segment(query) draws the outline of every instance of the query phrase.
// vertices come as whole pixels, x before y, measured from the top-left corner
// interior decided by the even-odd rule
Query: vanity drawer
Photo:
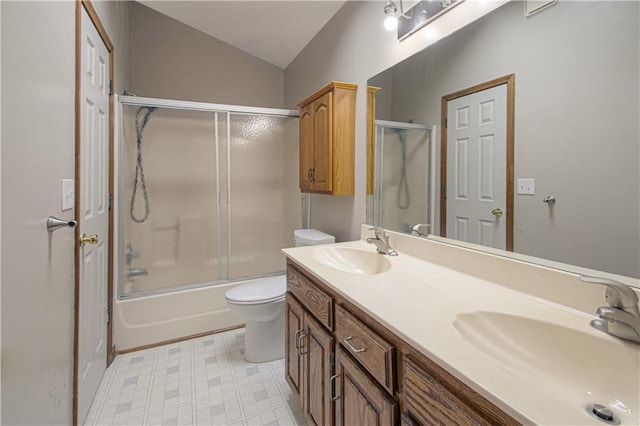
[[[308,279],[296,270],[290,267],[287,270],[287,288],[302,304],[310,312],[318,319],[318,321],[327,327],[331,330],[333,329],[333,302],[332,298],[316,286]]]
[[[336,305],[336,328],[335,333],[337,339],[390,394],[394,394],[394,347],[370,328],[359,320],[344,308],[340,305]]]
[[[405,357],[404,362],[403,389],[405,409],[411,417],[407,418],[413,420],[422,425],[441,424],[453,425],[488,426],[495,423],[485,420],[462,400],[439,382],[409,357]],[[408,420],[406,424],[412,424]],[[503,424],[499,422],[494,424]]]

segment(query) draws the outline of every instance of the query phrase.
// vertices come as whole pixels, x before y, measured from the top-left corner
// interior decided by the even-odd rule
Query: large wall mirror
[[[640,279],[640,4],[635,1],[564,1],[526,18],[522,2],[513,1],[367,81],[369,86],[380,88],[375,93],[375,149],[370,150],[374,181],[372,193],[367,196],[367,222],[400,232],[439,236],[501,250]]]

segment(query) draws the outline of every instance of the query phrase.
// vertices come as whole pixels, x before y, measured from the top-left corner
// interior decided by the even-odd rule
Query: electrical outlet
[[[523,195],[535,195],[535,179],[531,178],[518,178],[517,181],[517,193]]]

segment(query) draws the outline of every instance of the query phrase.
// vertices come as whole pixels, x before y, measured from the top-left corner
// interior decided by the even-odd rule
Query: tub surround
[[[603,287],[585,284],[578,280],[578,274],[443,243],[388,231],[391,246],[401,254],[396,257],[387,257],[392,266],[388,271],[376,274],[355,274],[337,270],[319,262],[314,254],[315,247],[283,249],[290,263],[318,281],[329,292],[361,311],[517,421],[526,424],[604,424],[587,414],[585,407],[590,403],[611,404],[615,402],[600,394],[599,384],[588,388],[574,386],[571,375],[546,376],[533,368],[516,368],[488,355],[474,344],[474,328],[466,327],[470,323],[475,324],[475,318],[497,316],[510,323],[525,318],[553,324],[589,337],[598,347],[580,348],[583,353],[614,351],[622,352],[631,359],[630,381],[621,398],[629,409],[630,413],[615,412],[623,424],[640,424],[638,401],[640,393],[640,383],[634,384],[633,377],[640,378],[640,353],[637,346],[592,329],[589,325],[597,307],[606,305]],[[375,251],[375,247],[361,239],[332,246]],[[534,341],[529,347],[526,338],[520,338],[523,354],[535,360],[540,356]],[[362,239],[369,237],[373,234],[363,224]],[[638,285],[637,280],[624,279],[625,283]],[[463,318],[474,320],[464,324]],[[542,365],[550,361],[539,359]],[[614,367],[603,365],[603,369]]]

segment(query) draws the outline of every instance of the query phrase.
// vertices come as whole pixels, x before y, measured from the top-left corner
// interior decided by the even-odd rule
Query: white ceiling
[[[345,2],[328,0],[316,1],[249,1],[239,0],[231,1],[143,0],[137,0],[142,4],[233,46],[283,69],[287,67],[291,62],[323,27]]]

